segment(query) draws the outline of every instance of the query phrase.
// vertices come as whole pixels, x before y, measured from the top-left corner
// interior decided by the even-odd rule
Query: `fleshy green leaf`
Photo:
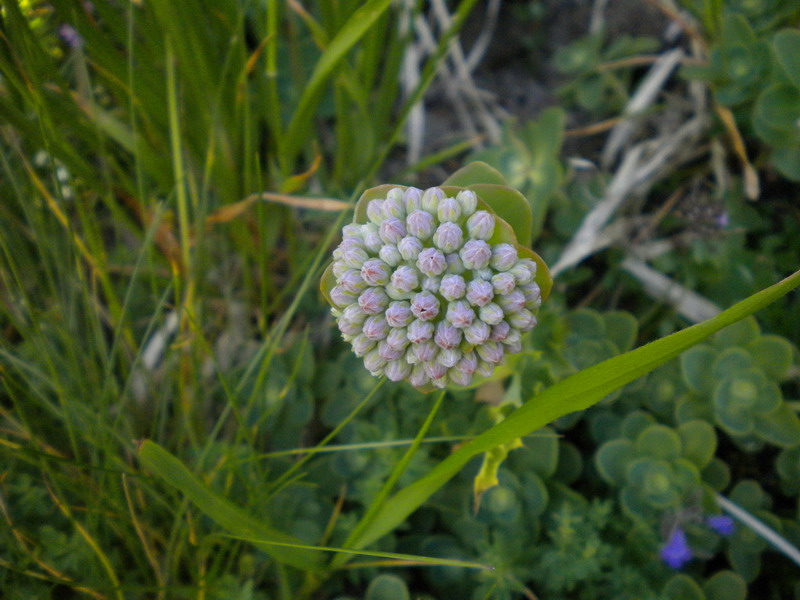
[[[452,174],[442,185],[447,186],[465,187],[477,184],[485,184],[508,185],[505,177],[498,171],[486,163],[481,161],[473,161]]]
[[[466,187],[475,192],[483,201],[487,203],[498,216],[511,225],[519,243],[526,247],[530,245],[532,234],[532,213],[530,205],[526,198],[518,191],[506,186],[493,184],[475,184]]]
[[[776,33],[773,43],[777,59],[783,68],[786,74],[795,86],[800,88],[800,31],[793,29],[786,29]]]
[[[227,500],[219,496],[209,489],[174,456],[155,442],[146,440],[140,444],[138,452],[139,459],[145,467],[179,490],[202,512],[233,535],[246,538],[256,538],[269,542],[294,545],[299,547],[280,547],[270,544],[256,544],[266,553],[279,562],[307,570],[317,569],[320,565],[320,554],[307,548],[301,548],[302,542],[294,537],[279,531],[247,514]]]
[[[390,184],[384,184],[369,189],[363,192],[356,204],[353,222],[363,224],[368,223],[367,208],[370,201],[376,199],[384,199],[389,191],[394,188],[399,188],[405,190],[407,186],[402,186]]]
[[[331,262],[326,268],[321,276],[320,285],[320,290],[327,302],[332,306],[335,306],[330,296],[330,292],[336,284],[336,279],[333,270],[333,263]]]

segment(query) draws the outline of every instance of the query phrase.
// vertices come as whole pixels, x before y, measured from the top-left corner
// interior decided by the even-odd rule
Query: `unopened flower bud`
[[[446,320],[450,322],[455,328],[462,329],[469,327],[475,318],[475,312],[466,301],[459,301],[461,300],[449,303],[446,314]]]
[[[440,200],[438,204],[437,211],[438,218],[440,222],[457,222],[461,215],[461,204],[454,198],[447,198],[447,197]]]
[[[429,239],[433,234],[436,228],[435,220],[432,214],[423,210],[415,210],[409,214],[406,220],[407,229],[409,234],[423,241]]]
[[[471,345],[476,346],[482,344],[488,340],[490,335],[490,327],[486,323],[479,319],[475,319],[471,325],[464,329],[464,339]]]
[[[403,328],[410,324],[414,319],[410,309],[410,303],[406,301],[395,301],[390,303],[385,313],[385,317],[389,325],[394,328]]]
[[[413,386],[418,388],[422,387],[426,385],[430,382],[430,379],[425,371],[423,364],[418,364],[413,367],[409,376],[409,383]]]
[[[435,294],[439,292],[441,283],[441,277],[425,277],[422,281],[421,286],[422,290],[431,292]]]
[[[523,292],[517,289],[516,289],[505,295],[495,297],[495,301],[503,310],[507,314],[515,313],[524,307],[525,303],[525,298]]]
[[[490,377],[494,370],[495,364],[487,362],[483,360],[479,360],[477,369],[476,374],[481,377]]]
[[[425,320],[433,320],[439,313],[440,305],[439,301],[434,294],[428,291],[424,291],[415,295],[411,304],[411,311],[418,319]],[[366,310],[364,312],[370,312]]]
[[[352,341],[352,347],[354,352],[357,357],[362,357],[371,350],[376,347],[376,342],[367,338],[363,333],[356,336]]]
[[[472,375],[456,369],[452,369],[448,372],[448,376],[453,383],[457,385],[465,387],[470,385],[472,381]]]
[[[391,275],[391,269],[386,263],[379,259],[370,259],[363,263],[360,273],[360,276],[367,285],[374,286],[382,286],[388,283]]]
[[[461,207],[461,217],[469,217],[475,212],[477,205],[477,196],[472,190],[463,190],[457,194],[456,198]]]
[[[349,247],[342,250],[341,259],[348,267],[355,269],[360,269],[363,264],[369,257],[365,250],[359,247]]]
[[[379,234],[384,243],[391,244],[397,244],[402,238],[406,236],[406,226],[405,222],[395,217],[389,217],[380,224]]]
[[[455,369],[462,372],[471,375],[477,370],[478,360],[474,351],[470,351],[466,352],[462,352],[459,362],[455,365]]]
[[[454,367],[461,358],[461,351],[455,348],[450,349],[440,349],[440,350],[437,356],[437,362],[438,362],[448,368],[448,369]]]
[[[383,200],[375,199],[369,202],[367,206],[367,215],[369,219],[374,225],[379,226],[384,221],[385,217],[383,210]]]
[[[378,227],[371,223],[369,223],[362,226],[362,231],[365,249],[374,254],[377,254],[384,243],[379,234]]]
[[[504,315],[502,308],[495,303],[491,302],[485,306],[480,308],[479,315],[482,321],[489,325],[495,325],[503,321]]]
[[[409,292],[416,289],[419,285],[419,280],[418,271],[412,267],[405,265],[400,265],[391,276],[391,284],[397,289],[402,292]]]
[[[363,323],[367,316],[363,311],[358,304],[354,302],[345,308],[342,312],[342,316],[346,319],[356,323]]]
[[[332,267],[332,271],[333,275],[337,278],[341,277],[347,270],[352,268],[346,263],[342,259],[334,260]]]
[[[518,255],[516,248],[510,244],[506,243],[496,244],[492,249],[492,257],[490,263],[491,267],[498,271],[506,271],[512,268],[517,263]]]
[[[379,255],[380,259],[384,261],[388,265],[395,268],[403,259],[396,245],[390,244],[386,244],[380,248]]]
[[[351,338],[361,333],[362,328],[360,324],[341,317],[338,321],[337,324],[339,330],[345,337],[349,336]]]
[[[441,321],[436,325],[434,341],[438,347],[445,349],[452,349],[457,347],[460,345],[462,337],[462,332],[451,324],[446,321]]]
[[[443,276],[440,284],[439,291],[444,298],[449,301],[454,301],[464,296],[467,284],[460,275],[448,274]]]
[[[435,329],[434,325],[431,321],[415,320],[407,327],[407,337],[412,344],[420,344],[432,339]]]
[[[523,293],[525,298],[525,307],[531,310],[537,309],[541,304],[541,291],[538,285],[534,282],[524,285],[519,288]]]
[[[417,268],[424,274],[433,277],[440,275],[446,270],[446,263],[444,255],[440,250],[433,248],[426,248],[420,252],[416,262]]]
[[[368,352],[364,357],[364,365],[372,374],[377,375],[382,374],[382,369],[387,362],[381,357],[377,348],[376,348]]]
[[[465,243],[459,254],[466,269],[482,269],[488,266],[491,256],[491,248],[484,240],[471,240]]]
[[[343,227],[342,233],[344,239],[352,239],[363,243],[363,239],[361,230],[361,226],[355,223],[351,223]]]
[[[489,363],[496,364],[502,362],[504,355],[504,349],[502,345],[493,341],[488,341],[483,344],[476,347],[476,352],[481,359]]]
[[[437,214],[438,204],[445,196],[444,192],[439,188],[434,187],[428,189],[423,193],[421,201],[422,209],[433,215]]]
[[[440,224],[433,236],[433,244],[445,253],[453,253],[460,249],[463,243],[463,231],[456,223],[450,222]]]
[[[384,360],[389,361],[400,359],[404,354],[403,349],[397,349],[388,344],[385,340],[378,342],[378,350],[379,354]]]
[[[510,329],[509,323],[505,321],[502,321],[496,325],[492,326],[489,340],[500,342],[506,339],[509,333]]]
[[[439,349],[433,341],[429,340],[413,346],[411,346],[419,362],[426,362],[434,360],[439,350]]]
[[[371,287],[362,292],[358,299],[358,304],[365,313],[372,315],[383,312],[388,305],[389,299],[384,289],[380,287]]]
[[[534,328],[537,323],[536,317],[528,310],[523,308],[518,311],[508,315],[507,319],[510,325],[523,333],[529,331]]]
[[[349,292],[342,287],[338,285],[331,289],[330,294],[331,299],[336,306],[344,307],[354,302],[356,297],[353,293]]]
[[[411,373],[411,366],[404,360],[391,360],[384,368],[384,372],[387,378],[396,382],[407,378]]]
[[[472,239],[488,241],[493,236],[495,225],[495,218],[491,213],[482,210],[478,210],[467,219],[467,228],[468,236]]]
[[[384,288],[389,298],[394,301],[409,300],[413,297],[414,293],[413,291],[406,292],[400,290],[390,283]]]
[[[521,261],[518,261],[508,272],[513,275],[517,284],[522,285],[529,283],[534,279],[528,266]]]
[[[363,333],[369,340],[378,341],[386,338],[390,328],[385,318],[379,315],[373,315],[366,319],[363,325]]]
[[[514,277],[509,273],[505,272],[496,274],[491,278],[491,283],[494,290],[495,294],[508,294],[514,289],[515,285]]]
[[[460,257],[458,253],[454,252],[446,255],[445,257],[447,265],[447,272],[453,274],[463,274],[466,270]]]
[[[423,363],[426,372],[431,379],[435,386],[436,380],[443,379],[446,375],[448,368],[437,361],[428,361]]]
[[[383,212],[386,218],[392,217],[400,219],[404,219],[406,215],[406,210],[405,203],[403,199],[403,192],[399,188],[395,188],[390,190],[382,206]]]
[[[467,289],[466,298],[468,302],[474,306],[482,307],[491,302],[494,295],[493,285],[489,282],[478,279],[474,279],[467,284]]]
[[[508,333],[506,337],[501,343],[508,344],[516,344],[521,342],[521,334],[519,330],[511,328]]]
[[[388,345],[395,349],[400,351],[404,350],[410,343],[407,337],[407,331],[406,327],[398,328],[393,327],[389,332],[385,340]]]
[[[513,354],[518,353],[522,351],[522,343],[519,341],[512,343],[505,341],[503,343],[505,350],[506,354]]]
[[[421,209],[421,203],[422,193],[420,189],[413,187],[409,187],[404,191],[403,197],[406,209],[406,214],[409,214],[414,211]]]
[[[415,261],[424,247],[423,243],[418,238],[411,236],[406,236],[397,244],[397,248],[403,260],[411,261]]]
[[[367,284],[357,270],[353,269],[349,269],[337,278],[337,284],[347,291],[353,294],[358,294],[366,288]]]

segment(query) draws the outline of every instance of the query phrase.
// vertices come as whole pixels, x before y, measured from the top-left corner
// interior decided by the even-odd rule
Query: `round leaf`
[[[637,454],[650,456],[663,459],[677,458],[681,453],[681,438],[671,429],[663,425],[651,425],[641,432],[636,440],[635,447]]]
[[[707,600],[745,600],[747,596],[747,585],[743,578],[737,574],[731,571],[719,571],[704,583],[703,587]]]
[[[705,467],[712,459],[716,450],[717,442],[716,434],[714,429],[708,422],[701,420],[693,420],[681,424],[678,428],[678,433],[681,439],[682,447],[682,456],[693,462],[699,468]]]
[[[448,186],[466,187],[471,185],[480,184],[489,184],[506,185],[507,181],[501,173],[486,163],[481,161],[473,161],[455,172],[447,179],[442,184]]]

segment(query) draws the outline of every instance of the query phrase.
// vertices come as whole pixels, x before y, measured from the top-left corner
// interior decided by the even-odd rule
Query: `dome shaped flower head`
[[[469,167],[453,179],[466,188],[446,184],[425,190],[393,185],[368,189],[356,205],[354,222],[344,227],[342,241],[333,252],[333,262],[323,276],[322,291],[333,306],[332,312],[342,336],[371,373],[395,381],[405,381],[422,390],[452,386],[471,386],[492,375],[496,366],[523,348],[523,335],[536,325],[536,312],[551,286],[547,267],[536,254],[523,245],[531,235],[530,205],[517,193],[498,183],[499,173],[485,181],[473,178]],[[510,217],[508,222],[499,217],[494,207]],[[485,172],[485,165],[474,172]],[[483,183],[473,189],[471,183]]]

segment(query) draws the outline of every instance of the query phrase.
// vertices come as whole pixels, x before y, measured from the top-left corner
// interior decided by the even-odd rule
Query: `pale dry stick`
[[[466,58],[466,67],[471,74],[483,58],[487,50],[495,29],[501,3],[501,0],[488,0],[486,11],[486,16],[484,24],[478,37],[469,52]]]
[[[407,158],[408,164],[413,164],[418,161],[421,155],[424,142],[425,122],[425,109],[424,102],[417,102],[410,110],[406,125],[407,139]],[[421,42],[409,42],[406,46],[402,62],[400,84],[405,96],[408,97],[418,86],[421,78],[420,67],[423,53],[420,47]],[[412,27],[412,18],[415,8],[415,0],[406,0],[403,4],[404,10],[399,24],[401,36],[410,34]]]
[[[605,12],[608,4],[608,0],[597,0],[593,3],[589,26],[589,34],[595,34],[601,31],[605,25]]]
[[[630,99],[623,112],[624,120],[613,129],[606,143],[602,153],[601,164],[607,166],[613,163],[621,150],[630,140],[636,132],[640,124],[638,117],[644,113],[655,101],[669,77],[684,58],[683,49],[677,48],[663,54],[655,61],[649,72]]]

